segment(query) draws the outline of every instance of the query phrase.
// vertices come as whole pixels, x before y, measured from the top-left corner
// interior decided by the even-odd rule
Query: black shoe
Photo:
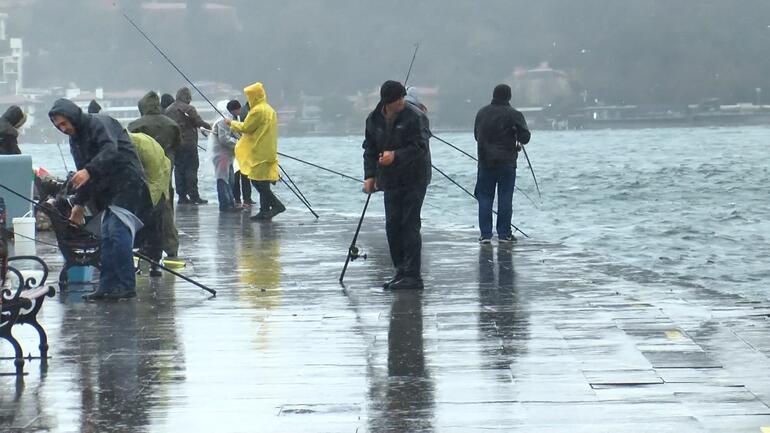
[[[199,197],[198,197],[191,200],[191,203],[195,205],[201,205],[208,204],[208,200],[205,200]]]
[[[190,199],[186,197],[180,197],[177,203],[179,205],[183,205],[190,204],[192,203]]]
[[[389,285],[389,290],[418,290],[423,289],[423,282],[421,278],[406,276],[394,282]]]
[[[400,274],[396,274],[392,279],[382,285],[385,290],[390,290],[391,286],[398,281],[404,277]]]
[[[161,277],[162,275],[161,269],[153,265],[150,270],[149,275],[151,277]]]
[[[513,234],[501,237],[498,239],[498,243],[503,244],[507,244],[514,243],[518,240],[512,235]]]
[[[285,206],[281,203],[279,202],[276,206],[271,208],[268,215],[270,215],[265,218],[267,219],[271,219],[286,210]]]
[[[267,213],[262,211],[260,211],[255,215],[251,216],[249,219],[253,221],[264,221],[268,219],[267,217]]]
[[[106,299],[113,300],[129,299],[136,297],[136,291],[132,289],[127,289],[120,291],[114,292],[107,295]]]
[[[98,301],[108,299],[112,292],[102,289],[98,289],[95,291],[82,296],[85,301]]]

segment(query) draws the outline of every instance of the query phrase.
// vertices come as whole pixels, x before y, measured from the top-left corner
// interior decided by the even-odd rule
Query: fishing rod
[[[524,145],[520,145],[520,147],[523,152],[525,156],[535,184],[538,194],[541,200],[542,200],[542,196],[540,190],[536,176],[534,171],[529,157]]]
[[[175,64],[145,32],[125,13],[121,12],[122,16],[148,41],[169,64],[194,88],[198,93],[223,119],[227,119],[226,117],[213,103],[203,92],[200,88],[194,84],[190,78]],[[311,208],[311,213],[317,218],[319,217]],[[299,196],[294,190],[290,190],[296,195]],[[206,151],[206,149],[196,144],[200,148]],[[298,186],[296,191],[299,191]]]
[[[356,245],[356,242],[371,198],[372,194],[367,194],[367,198],[356,229],[355,233],[348,250],[347,257],[345,262],[341,273],[339,279],[340,284],[342,284],[349,262],[358,258],[363,257],[365,261],[367,257],[365,253],[362,257],[359,249]]]
[[[42,205],[38,202],[34,201],[4,185],[0,183],[0,187],[20,198],[30,203],[34,206],[46,213],[50,213],[68,222],[69,225],[76,229],[86,233],[90,236],[95,239],[96,235],[86,229],[84,225],[76,224],[57,210],[51,207]],[[133,252],[134,256],[151,264],[204,290],[210,293],[215,297],[217,293],[215,290],[208,287],[163,265],[139,252]]]
[[[63,162],[64,166],[66,172],[69,173],[68,167],[63,152],[61,148],[61,145],[59,141],[57,141],[57,147],[58,149]]]
[[[478,198],[472,193],[449,176],[441,170],[436,167],[435,165],[431,164],[432,168],[438,172],[466,193],[478,201]],[[529,239],[529,235],[522,231],[516,226],[511,222],[511,226],[517,231]],[[496,215],[498,214],[493,208],[492,212]]]
[[[284,153],[278,152],[280,156],[291,159],[310,166],[326,171],[357,182],[363,183],[363,181],[359,179],[345,174],[337,171],[332,170],[310,162],[294,157]]]
[[[300,195],[303,202],[308,206],[310,206],[310,203],[308,199],[304,196],[291,178],[288,174],[283,168],[283,167],[279,165],[279,168],[281,171],[286,177],[293,187],[296,188]]]
[[[311,208],[310,204],[303,200],[297,192],[292,189],[292,187],[283,177],[279,177],[279,178],[286,186],[291,192],[295,194],[298,198],[308,209],[314,216],[317,220],[319,218],[318,214]]]
[[[411,60],[405,80],[403,85],[406,88],[407,83],[409,79],[416,57],[419,47],[420,43],[415,43],[414,47],[415,46],[412,59]]]
[[[465,151],[449,142],[438,137],[431,132],[431,137],[436,139],[441,142],[449,146],[468,157],[474,161],[478,162],[478,159],[474,156]],[[523,195],[536,207],[538,206],[535,201],[523,190],[517,185],[515,185],[515,189],[519,191]],[[536,186],[537,188],[537,181]],[[538,192],[539,194],[539,187]]]

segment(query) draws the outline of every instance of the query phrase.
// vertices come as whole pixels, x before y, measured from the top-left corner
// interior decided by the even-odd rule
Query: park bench
[[[17,376],[23,374],[24,357],[22,347],[12,333],[13,326],[25,324],[32,326],[37,332],[39,337],[40,360],[44,365],[47,361],[48,343],[47,334],[37,319],[37,315],[42,307],[44,299],[56,295],[53,287],[44,285],[49,274],[46,263],[37,256],[17,256],[8,258],[8,277],[5,284],[11,287],[0,287],[0,338],[4,339],[10,343],[14,350],[14,363]],[[39,282],[34,276],[25,278],[23,273],[18,268],[14,266],[14,262],[21,262],[30,261],[38,263],[42,268],[42,275]]]

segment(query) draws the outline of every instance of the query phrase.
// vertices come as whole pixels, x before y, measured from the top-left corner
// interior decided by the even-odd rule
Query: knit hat
[[[400,82],[389,80],[382,84],[380,90],[381,102],[384,104],[388,104],[393,102],[397,100],[402,97],[406,96],[406,89]]]
[[[499,84],[494,88],[493,93],[493,99],[506,102],[510,101],[512,96],[511,87],[506,84]]]

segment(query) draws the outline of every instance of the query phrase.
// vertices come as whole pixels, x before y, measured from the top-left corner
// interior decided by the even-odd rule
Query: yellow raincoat
[[[130,138],[135,147],[145,173],[151,197],[152,205],[155,207],[163,196],[168,200],[167,194],[169,190],[171,171],[171,161],[166,157],[165,152],[158,142],[147,134],[141,133],[129,133]]]
[[[267,103],[266,95],[262,83],[256,83],[245,88],[244,92],[247,97],[250,107],[248,114],[243,122],[233,121],[230,126],[231,130],[242,134],[235,147],[235,156],[240,167],[241,173],[252,180],[277,182],[279,178],[277,151],[278,128],[276,111]]]

